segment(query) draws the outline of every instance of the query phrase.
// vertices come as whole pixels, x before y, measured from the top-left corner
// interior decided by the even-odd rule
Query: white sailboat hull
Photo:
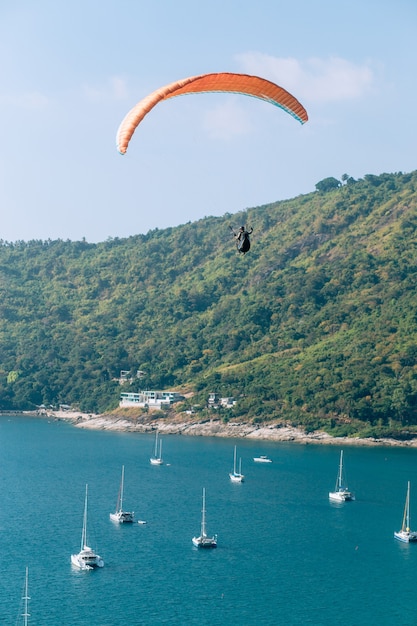
[[[114,513],[110,513],[110,519],[115,522],[120,523],[133,523],[134,521],[134,513],[120,510]]]
[[[90,570],[104,566],[104,562],[102,558],[98,555],[88,546],[84,546],[83,550],[82,550],[77,554],[71,554],[71,562],[73,565],[81,570]]]
[[[245,482],[244,481],[244,475],[235,473],[230,473],[229,476],[231,481],[237,483]]]
[[[354,499],[352,493],[347,490],[340,490],[342,491],[330,492],[329,493],[329,499],[332,501],[337,502],[341,502],[350,501]]]
[[[394,537],[398,540],[402,542],[408,543],[411,542],[417,542],[417,532],[413,531],[406,531],[400,530],[402,531],[394,532]]]
[[[217,547],[217,537],[215,536],[213,537],[202,536],[198,537],[193,537],[192,540],[193,545],[198,548],[213,548]]]

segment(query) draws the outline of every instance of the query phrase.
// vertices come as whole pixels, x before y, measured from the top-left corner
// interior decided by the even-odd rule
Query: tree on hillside
[[[333,177],[328,177],[316,183],[315,187],[317,191],[323,192],[327,192],[336,189],[341,186],[341,182],[335,178]]]

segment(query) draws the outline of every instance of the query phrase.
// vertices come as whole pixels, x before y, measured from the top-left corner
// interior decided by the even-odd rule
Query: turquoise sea
[[[417,449],[344,447],[344,456],[349,488],[356,493],[356,501],[338,505],[329,504],[328,491],[334,488],[341,449],[336,446],[306,445],[212,438],[163,437],[164,466],[150,466],[154,436],[81,430],[67,423],[34,418],[1,416],[0,421],[0,562],[0,624],[23,624],[21,600],[26,566],[29,571],[29,624],[41,626],[170,625],[353,625],[417,625],[417,545],[394,541],[393,531],[400,529],[408,479],[411,483],[411,527],[417,528]],[[85,484],[89,485],[90,544],[106,561],[103,569],[87,572],[73,570],[69,555],[80,550]],[[108,519],[116,504],[122,464],[125,468],[125,506],[148,524],[116,525]],[[200,532],[201,488],[206,487],[207,531],[218,534],[218,549],[199,551],[192,546],[191,537]],[[242,484],[232,484],[227,473],[231,470],[236,443],[246,481]],[[268,454],[273,464],[255,464],[252,457]]]

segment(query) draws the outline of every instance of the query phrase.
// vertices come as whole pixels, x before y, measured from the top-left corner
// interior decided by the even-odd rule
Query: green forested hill
[[[115,380],[121,370],[146,371],[146,388],[182,388],[196,392],[194,402],[203,404],[209,391],[240,399],[232,413],[258,420],[281,418],[313,428],[324,424],[335,432],[385,430],[417,425],[417,171],[410,174],[368,175],[357,181],[349,178],[337,187],[326,178],[313,193],[219,218],[209,217],[193,223],[124,239],[112,239],[99,244],[65,241],[2,242],[0,250],[0,408],[30,408],[42,404],[71,403],[90,411],[103,411],[117,405],[121,388]],[[253,225],[252,250],[244,257],[237,254],[229,228],[243,223]],[[128,390],[137,391],[137,383]]]

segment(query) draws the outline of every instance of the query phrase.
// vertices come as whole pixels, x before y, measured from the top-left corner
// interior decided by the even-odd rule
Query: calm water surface
[[[349,489],[356,493],[356,501],[335,506],[328,502],[328,491],[334,488],[339,462],[339,447],[163,436],[165,466],[157,467],[149,465],[154,440],[151,435],[83,431],[63,422],[4,416],[0,418],[0,548],[2,572],[0,579],[0,624],[23,624],[21,603],[26,565],[29,569],[30,624],[39,626],[118,625],[233,625],[417,625],[417,544],[405,545],[393,540],[393,532],[400,527],[408,479],[411,483],[412,528],[417,528],[417,450],[394,448],[344,448]],[[105,568],[90,572],[75,571],[70,564],[70,554],[80,549],[85,483],[89,485],[89,543],[105,560]],[[218,549],[201,552],[192,547],[191,537],[200,532],[201,488],[206,487],[207,531],[218,534]],[[122,464],[125,468],[124,508],[135,511],[136,519],[147,520],[147,525],[114,525],[108,515],[115,509]],[[233,485],[229,479],[235,442],[242,460],[246,483]],[[272,464],[255,464],[252,457],[267,453],[273,460]]]

